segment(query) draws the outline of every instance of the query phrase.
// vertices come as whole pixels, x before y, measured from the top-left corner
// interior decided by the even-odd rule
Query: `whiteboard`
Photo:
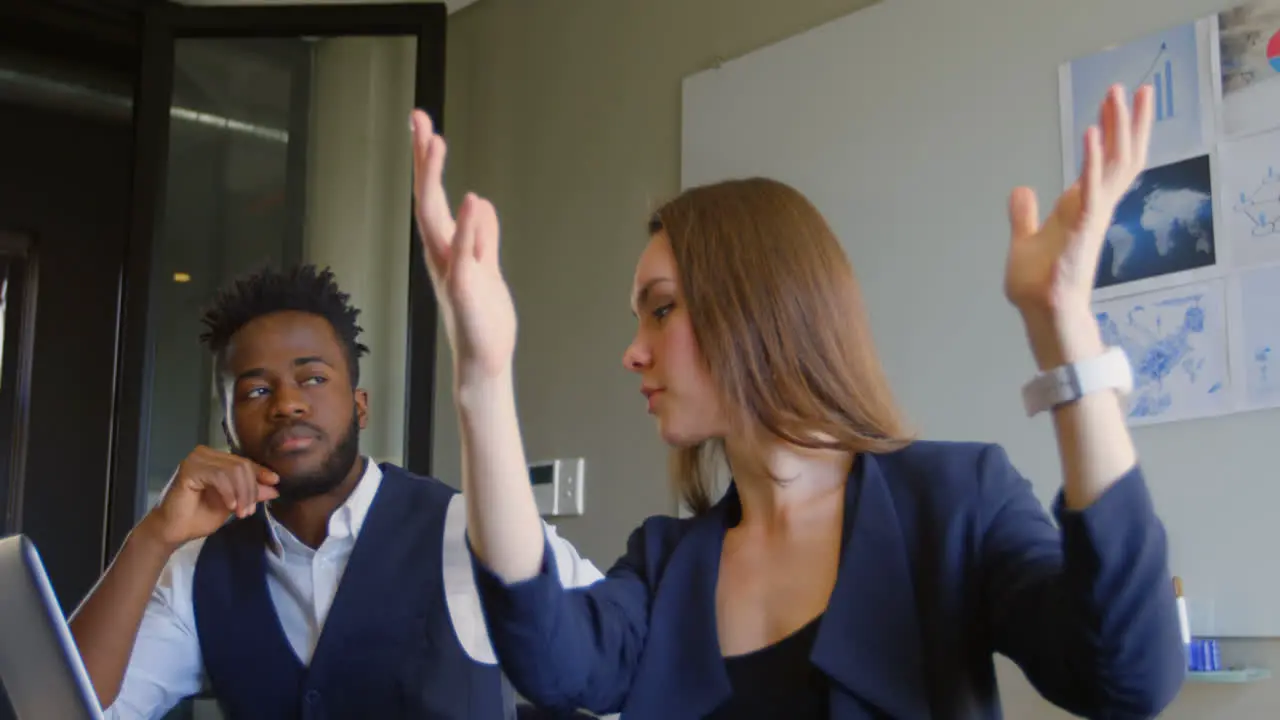
[[[919,436],[936,439],[992,441],[1002,444],[1048,505],[1062,482],[1052,427],[1046,416],[1026,419],[1018,391],[1035,370],[1019,318],[1001,294],[1007,237],[1006,200],[1013,186],[1034,186],[1046,211],[1064,185],[1058,77],[1061,63],[1170,26],[1197,20],[1231,4],[1198,0],[1073,0],[886,0],[873,6],[685,79],[683,84],[682,187],[755,174],[776,178],[799,188],[823,211],[849,254],[865,294],[877,346],[898,398]],[[1159,514],[1169,532],[1172,570],[1185,581],[1193,633],[1226,637],[1280,636],[1280,411],[1261,410],[1132,428]]]

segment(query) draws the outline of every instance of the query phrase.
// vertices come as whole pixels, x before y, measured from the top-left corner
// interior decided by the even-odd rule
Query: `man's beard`
[[[358,418],[353,414],[351,425],[338,444],[325,458],[320,467],[311,472],[286,476],[281,474],[276,488],[280,496],[275,502],[286,504],[294,503],[331,492],[343,483],[359,456],[359,429]]]

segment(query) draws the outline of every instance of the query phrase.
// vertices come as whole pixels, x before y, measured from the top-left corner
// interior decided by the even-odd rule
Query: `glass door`
[[[135,105],[135,170],[131,234],[124,286],[106,561],[112,556],[184,457],[199,444],[224,447],[210,357],[199,341],[201,310],[225,282],[248,271],[305,260],[333,265],[341,283],[346,279],[332,257],[357,247],[384,254],[407,278],[407,292],[382,329],[387,338],[406,343],[407,376],[387,383],[406,398],[402,426],[404,451],[394,459],[415,472],[429,473],[432,392],[435,370],[436,309],[411,222],[408,113],[415,106],[442,118],[446,10],[443,4],[264,7],[194,7],[160,3],[149,6],[144,22],[142,74]],[[382,283],[377,268],[363,267],[367,286]]]

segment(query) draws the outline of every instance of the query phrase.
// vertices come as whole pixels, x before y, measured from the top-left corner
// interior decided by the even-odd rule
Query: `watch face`
[[[1054,405],[1072,401],[1080,396],[1080,385],[1075,366],[1069,365],[1054,370],[1058,380],[1055,390]]]

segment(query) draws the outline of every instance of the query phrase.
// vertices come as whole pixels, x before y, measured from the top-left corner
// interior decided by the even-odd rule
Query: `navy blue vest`
[[[197,561],[193,582],[193,605],[205,670],[224,715],[231,720],[250,718],[420,718],[501,720],[514,710],[498,666],[474,662],[457,641],[446,603],[442,571],[443,535],[447,508],[456,491],[434,479],[415,476],[395,466],[382,464],[383,478],[354,547],[308,668],[299,660],[282,629],[267,587],[264,552],[268,536],[264,512],[230,522],[206,539]]]

